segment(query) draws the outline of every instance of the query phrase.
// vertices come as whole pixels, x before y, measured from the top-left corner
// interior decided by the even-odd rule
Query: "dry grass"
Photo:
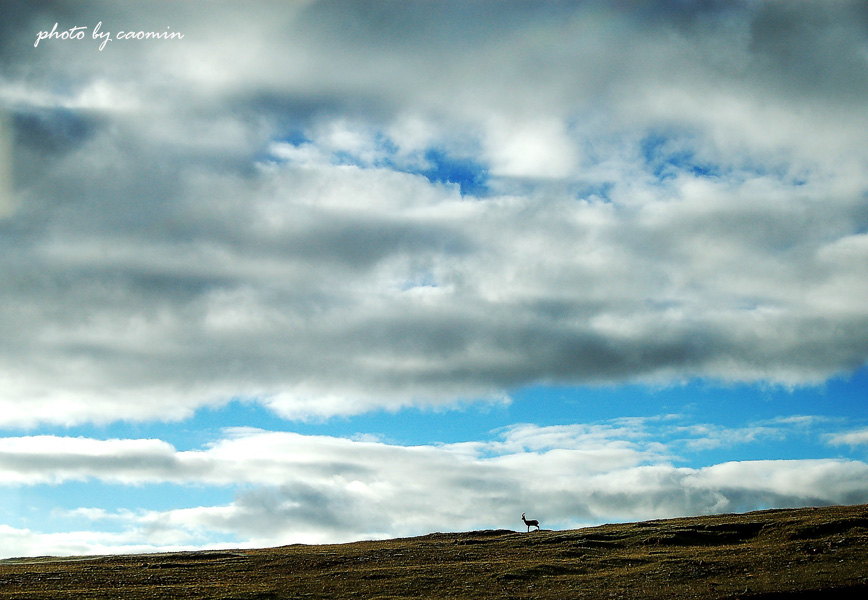
[[[293,545],[281,548],[99,557],[18,559],[0,561],[0,598],[123,598],[127,600],[167,598],[251,599],[340,598],[488,598],[543,599],[692,598],[833,599],[863,598],[868,590],[868,506],[769,511],[623,524],[568,531],[515,532],[504,530],[448,534],[437,533],[409,539],[316,546]]]

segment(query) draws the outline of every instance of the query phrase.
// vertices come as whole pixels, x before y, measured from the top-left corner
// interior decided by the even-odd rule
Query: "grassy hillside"
[[[768,511],[623,524],[566,531],[516,532],[503,530],[448,534],[437,533],[414,538],[324,546],[295,545],[271,549],[214,551],[103,557],[18,559],[0,561],[0,598],[122,598],[126,600],[168,598],[257,599],[337,598],[541,598],[636,599],[661,598],[863,599],[868,588],[868,506]]]

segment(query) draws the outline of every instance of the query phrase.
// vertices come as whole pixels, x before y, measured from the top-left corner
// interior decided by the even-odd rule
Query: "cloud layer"
[[[373,408],[507,398],[511,389],[535,383],[592,383],[710,378],[790,384],[814,383],[863,366],[868,356],[868,223],[864,101],[868,76],[867,18],[860,3],[724,3],[673,11],[666,2],[622,10],[602,4],[504,4],[498,12],[474,3],[404,3],[386,8],[376,3],[311,2],[279,6],[218,4],[206,15],[187,3],[160,6],[103,4],[11,12],[2,45],[0,172],[13,172],[0,201],[0,423],[6,426],[174,418],[237,398],[253,398],[291,418],[359,413]],[[31,41],[50,25],[94,27],[101,20],[103,30],[182,31],[181,41],[114,41],[101,51],[92,39]]]
[[[243,428],[224,431],[224,437],[202,449],[181,452],[162,441],[77,438],[45,436],[0,439],[0,476],[7,486],[57,485],[78,480],[137,486],[141,491],[152,485],[225,487],[236,491],[229,504],[180,507],[167,510],[108,510],[97,505],[67,509],[54,517],[74,518],[81,530],[69,535],[4,526],[0,531],[1,547],[18,554],[77,554],[237,545],[253,546],[344,541],[488,528],[521,528],[518,515],[526,511],[539,517],[547,528],[573,527],[601,522],[742,511],[764,507],[862,503],[868,501],[868,465],[861,461],[844,459],[735,461],[698,468],[679,466],[679,452],[707,443],[741,444],[759,437],[793,435],[792,425],[767,423],[738,430],[686,426],[680,419],[630,419],[590,425],[551,426],[518,425],[502,430],[494,440],[430,446],[401,446],[378,441],[363,441]]]

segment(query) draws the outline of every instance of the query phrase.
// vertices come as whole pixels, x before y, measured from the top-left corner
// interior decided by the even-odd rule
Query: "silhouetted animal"
[[[530,527],[532,526],[536,527],[538,531],[540,530],[539,523],[539,521],[534,519],[529,520],[525,518],[525,513],[522,513],[522,519],[523,521],[526,525],[528,529],[527,528],[528,533],[530,531]]]

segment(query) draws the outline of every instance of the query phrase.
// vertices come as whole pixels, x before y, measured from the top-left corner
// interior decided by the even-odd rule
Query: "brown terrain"
[[[627,599],[835,599],[868,598],[868,505],[856,506],[778,510],[609,525],[576,530],[518,532],[503,530],[432,534],[413,538],[319,546],[295,545],[269,549],[185,552],[181,553],[62,558],[25,558],[0,561],[0,598],[52,599],[75,598],[122,598],[126,600],[168,598],[251,599],[370,598]]]

